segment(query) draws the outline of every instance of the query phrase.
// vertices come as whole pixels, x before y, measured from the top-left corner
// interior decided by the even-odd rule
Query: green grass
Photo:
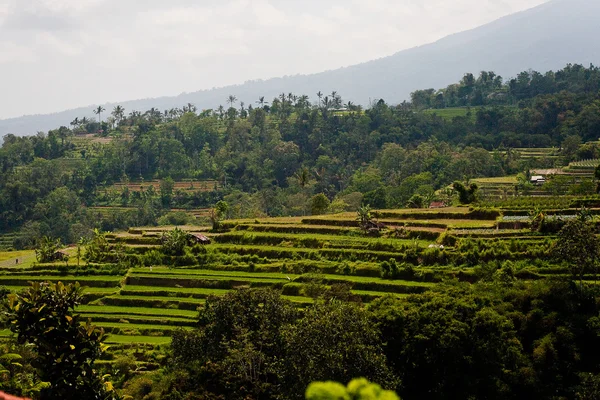
[[[118,295],[117,296],[113,296],[106,298],[108,299],[131,300],[137,300],[149,302],[177,302],[194,303],[200,305],[205,303],[205,299],[199,299],[188,297],[152,296],[119,295]]]
[[[474,182],[480,184],[498,184],[502,185],[515,184],[519,181],[517,181],[517,176],[502,176],[504,177],[482,178],[478,178],[471,180]]]
[[[170,337],[160,336],[155,336],[125,335],[121,335],[109,334],[105,342],[105,343],[110,344],[148,344],[159,345],[168,344],[172,341]]]
[[[133,268],[130,272],[134,275],[154,276],[154,274],[162,276],[173,276],[177,277],[182,276],[188,276],[234,278],[247,278],[258,279],[262,278],[269,279],[276,279],[287,280],[286,276],[295,277],[296,275],[277,273],[261,273],[238,271],[223,271],[199,269],[172,269],[165,267],[155,267],[151,273],[148,268]]]
[[[80,317],[87,319],[87,318],[91,319],[93,324],[102,323],[97,320],[107,319],[111,319],[107,322],[118,322],[121,320],[126,320],[133,323],[140,324],[157,324],[161,322],[174,322],[170,325],[178,326],[177,322],[182,323],[181,325],[189,324],[193,325],[196,321],[194,319],[173,317],[157,316],[153,317],[145,316],[137,316],[122,314],[102,314],[82,313]]]
[[[158,316],[192,318],[197,318],[198,312],[194,311],[175,309],[154,308],[146,307],[132,307],[116,306],[94,305],[81,305],[76,308],[76,312],[85,313],[105,314],[109,315],[113,314],[147,316]]]
[[[34,256],[36,252],[27,250],[25,251],[0,251],[0,262],[3,261],[17,258]]]
[[[187,294],[192,295],[199,295],[212,296],[210,295],[220,296],[228,293],[230,291],[226,289],[189,288],[175,288],[169,287],[147,286],[124,286],[121,292],[125,295],[133,295],[146,296],[146,293],[151,293],[166,292],[181,295],[179,297],[183,297]],[[145,293],[143,294],[136,294],[138,293]]]
[[[173,331],[177,329],[183,329],[190,330],[193,328],[183,326],[179,327],[175,326],[157,325],[141,324],[135,324],[115,322],[102,322],[98,323],[93,324],[106,330],[107,329],[115,329],[144,331]]]
[[[432,109],[424,110],[423,113],[430,115],[436,115],[441,118],[451,120],[456,117],[466,117],[469,111],[469,109],[465,107],[454,107],[456,108]],[[472,118],[474,118],[477,110],[475,108],[471,109]]]
[[[366,277],[350,275],[349,276],[328,274],[324,274],[322,275],[317,275],[317,278],[321,278],[325,280],[338,281],[342,281],[364,283],[383,283],[387,285],[410,286],[432,287],[436,285],[435,283],[425,282],[420,282],[401,280],[387,280],[380,278]]]

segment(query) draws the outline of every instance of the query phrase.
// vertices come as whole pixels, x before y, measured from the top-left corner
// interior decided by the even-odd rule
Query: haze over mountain
[[[597,17],[600,13],[600,2],[595,0],[554,0],[535,8],[508,16],[478,28],[449,36],[434,43],[399,52],[388,57],[349,67],[311,75],[277,78],[264,81],[253,81],[240,85],[167,97],[121,102],[127,112],[134,110],[144,111],[152,107],[162,110],[194,103],[199,109],[216,108],[231,94],[247,104],[253,104],[261,96],[271,99],[281,93],[307,94],[314,99],[317,92],[329,93],[335,90],[347,101],[367,105],[370,100],[382,98],[391,103],[398,103],[409,98],[412,91],[419,89],[444,87],[460,79],[466,71],[476,73],[482,70],[494,71],[507,79],[524,70],[533,69],[541,72],[563,68],[567,63],[600,64],[600,44],[595,39],[600,35],[600,26],[597,22]],[[22,134],[32,134],[65,125],[76,117],[94,117],[91,111],[92,106],[49,115],[30,116],[0,121],[0,136],[7,133]],[[109,112],[115,104],[106,104]]]

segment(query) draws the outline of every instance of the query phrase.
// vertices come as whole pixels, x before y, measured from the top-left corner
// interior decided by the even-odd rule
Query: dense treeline
[[[598,377],[597,290],[565,282],[517,283],[497,273],[496,280],[490,283],[449,285],[406,299],[387,297],[365,307],[351,302],[343,287],[332,287],[316,305],[301,312],[270,290],[242,290],[209,301],[200,315],[199,329],[188,332],[181,331],[174,336],[169,365],[164,372],[132,379],[125,392],[137,398],[141,382],[146,382],[146,393],[152,392],[153,398],[176,399],[184,398],[245,399],[301,399],[306,386],[313,380],[334,380],[347,383],[355,376],[363,376],[397,392],[405,399],[451,399],[455,398],[502,399],[534,398],[541,399],[592,399],[598,397]]]
[[[526,72],[506,83],[493,73],[485,72],[477,79],[468,74],[461,82],[437,93],[415,92],[413,102],[392,106],[380,100],[367,109],[343,101],[336,92],[329,95],[317,94],[318,100],[313,105],[307,96],[283,94],[269,103],[263,98],[248,107],[231,95],[227,101],[230,107],[198,112],[191,103],[180,109],[126,113],[121,106],[116,107],[104,122],[101,107],[97,110],[98,122],[76,119],[67,127],[29,137],[5,136],[0,153],[0,231],[22,227],[34,237],[50,234],[70,242],[92,228],[114,229],[139,224],[153,224],[169,208],[194,208],[207,207],[224,198],[232,205],[230,216],[287,215],[304,215],[312,212],[316,195],[324,194],[332,211],[354,210],[363,203],[379,208],[405,206],[414,194],[432,200],[434,191],[459,180],[521,172],[530,167],[553,167],[556,159],[536,161],[521,159],[513,148],[559,146],[565,143],[565,157],[596,158],[599,150],[593,144],[578,148],[581,141],[597,140],[600,133],[600,100],[598,67],[569,66],[555,73]],[[182,179],[213,180],[219,182],[218,190],[211,193],[175,190],[171,182]],[[165,184],[133,193],[124,190],[115,196],[105,188],[115,182],[146,181],[161,178]],[[91,216],[84,207],[92,205],[129,206],[139,210],[123,216]],[[456,105],[474,107],[453,118],[441,118],[434,112],[419,112],[423,107],[443,107]],[[71,136],[94,131],[113,140],[77,148]],[[433,100],[441,94],[444,101],[438,104]]]

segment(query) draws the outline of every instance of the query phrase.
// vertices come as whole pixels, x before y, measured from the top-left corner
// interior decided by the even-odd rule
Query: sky
[[[0,119],[32,114],[43,114],[89,105],[171,95],[280,76],[314,73],[355,64],[390,55],[405,49],[432,42],[450,34],[474,28],[503,16],[542,4],[545,0],[184,0],[0,0]]]

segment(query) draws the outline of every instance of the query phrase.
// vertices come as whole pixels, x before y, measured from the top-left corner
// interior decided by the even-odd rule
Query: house
[[[429,207],[430,209],[434,209],[445,208],[446,206],[447,205],[443,202],[432,202]]]
[[[546,181],[546,180],[543,176],[539,175],[534,175],[536,176],[531,176],[530,183],[531,183],[538,186],[541,185],[543,185]]]
[[[63,251],[56,251],[53,255],[52,257],[53,261],[68,261],[70,256],[65,252]]]
[[[205,245],[211,244],[211,240],[206,236],[201,234],[195,233],[189,233],[188,236],[188,240],[190,240],[190,242]]]

